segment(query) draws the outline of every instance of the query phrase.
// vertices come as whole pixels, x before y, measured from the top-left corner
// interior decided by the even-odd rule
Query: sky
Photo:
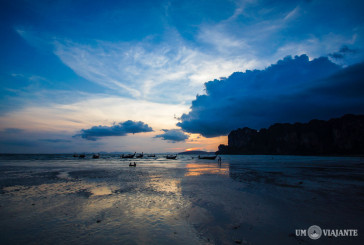
[[[0,153],[62,153],[85,152],[179,152],[187,150],[216,151],[219,144],[226,144],[228,132],[245,126],[258,129],[280,122],[306,122],[315,118],[324,120],[349,113],[364,114],[364,25],[364,2],[349,0],[272,1],[264,0],[185,0],[128,1],[44,0],[2,0],[0,4]]]

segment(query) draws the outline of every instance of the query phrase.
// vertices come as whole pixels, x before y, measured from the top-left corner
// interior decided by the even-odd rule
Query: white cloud
[[[292,19],[299,14],[300,7],[298,6],[296,7],[291,11],[284,17],[284,20],[287,21]]]
[[[245,39],[240,39],[235,37],[231,33],[227,33],[226,29],[223,25],[219,25],[212,28],[211,26],[201,27],[201,29],[198,36],[198,40],[205,43],[209,44],[218,52],[219,56],[230,56],[234,53],[236,57],[237,52],[241,51],[245,51],[249,50],[250,46],[243,40]]]
[[[79,75],[84,78],[113,90],[118,91],[122,96],[151,101],[167,103],[189,103],[198,92],[202,91],[203,83],[222,76],[226,76],[237,70],[241,70],[249,64],[248,60],[240,57],[232,59],[230,54],[217,56],[214,54],[208,54],[187,45],[178,36],[174,38],[173,43],[167,41],[154,45],[147,41],[135,43],[122,43],[98,42],[94,45],[84,45],[73,42],[58,40],[55,44],[56,49],[55,53],[62,61]],[[241,45],[227,39],[219,47],[231,48]]]

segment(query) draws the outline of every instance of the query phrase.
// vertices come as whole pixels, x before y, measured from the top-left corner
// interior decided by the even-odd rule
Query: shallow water
[[[92,159],[91,155],[82,160],[69,155],[1,155],[0,160],[0,235],[2,244],[183,244],[269,244],[273,241],[277,241],[281,244],[313,244],[318,242],[306,237],[295,237],[295,229],[306,229],[312,225],[333,229],[358,229],[359,237],[320,238],[320,244],[363,244],[364,187],[364,160],[360,158],[276,156],[222,156],[222,164],[209,160],[200,160],[195,156],[188,155],[180,156],[175,160],[168,160],[161,154],[155,158],[129,159],[122,159],[117,155],[101,155],[101,159]],[[136,162],[137,167],[129,167],[129,162]]]

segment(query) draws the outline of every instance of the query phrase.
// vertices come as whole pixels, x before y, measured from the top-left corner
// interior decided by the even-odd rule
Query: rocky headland
[[[312,120],[307,123],[277,123],[271,126],[267,129],[263,129],[257,130],[246,127],[231,131],[228,137],[228,145],[220,145],[216,154],[261,154],[284,155],[364,155],[364,115],[353,115],[349,114],[339,118],[331,119],[327,121],[321,120]]]

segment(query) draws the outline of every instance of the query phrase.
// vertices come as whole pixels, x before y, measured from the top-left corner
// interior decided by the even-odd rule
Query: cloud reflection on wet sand
[[[184,175],[187,176],[197,176],[207,174],[230,175],[229,174],[229,164],[225,163],[221,164],[213,163],[191,163],[186,165],[187,171],[188,172]]]
[[[128,161],[122,161],[117,157],[98,161],[86,160],[81,161],[41,160],[12,162],[13,165],[0,165],[0,237],[4,239],[1,244],[174,244],[232,244],[236,241],[248,244],[268,244],[275,239],[281,244],[295,244],[296,238],[290,235],[296,227],[304,227],[316,220],[333,227],[339,227],[344,222],[360,229],[363,223],[360,218],[362,185],[360,171],[363,165],[360,158],[270,156],[223,156],[223,164],[188,156],[179,156],[176,160],[168,161],[164,158],[149,160],[137,159],[137,167],[128,167]]]
[[[119,171],[117,179],[102,178],[102,181],[88,178],[79,178],[83,175],[79,171],[77,180],[61,174],[57,176],[57,182],[30,186],[21,185],[11,186],[3,188],[4,194],[0,196],[1,203],[7,201],[7,205],[3,205],[1,214],[8,213],[13,215],[7,220],[12,224],[2,231],[7,231],[21,230],[25,235],[15,238],[15,242],[23,243],[25,237],[32,237],[32,232],[37,227],[41,227],[41,233],[37,237],[38,243],[57,243],[63,239],[78,244],[103,243],[127,243],[146,244],[152,241],[162,244],[170,243],[183,244],[199,244],[199,239],[194,230],[184,218],[186,211],[190,206],[190,202],[182,196],[180,178],[169,178],[156,173],[149,176],[143,176],[143,181],[138,181],[134,179],[140,172],[128,169],[124,171]],[[96,170],[93,174],[99,178]]]

